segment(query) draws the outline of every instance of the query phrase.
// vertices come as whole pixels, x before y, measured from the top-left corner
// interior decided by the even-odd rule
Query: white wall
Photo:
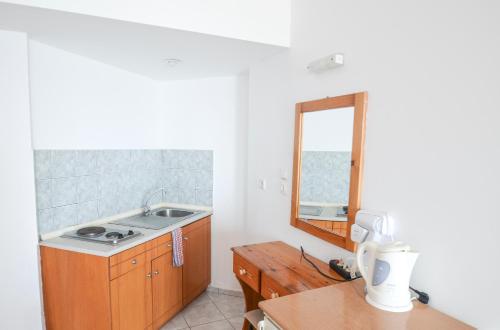
[[[5,2],[89,15],[139,23],[220,36],[288,47],[290,38],[290,0],[247,0],[243,1],[223,0],[171,0],[167,1],[149,0],[129,0],[125,2],[120,0],[98,0],[76,1],[52,0],[13,0]]]
[[[354,107],[348,107],[340,109],[312,112],[303,113],[302,136],[302,150],[309,151],[352,151],[352,141],[354,117]]]
[[[14,32],[0,31],[0,121],[2,125],[0,132],[0,204],[2,215],[0,221],[4,235],[0,241],[0,254],[1,266],[0,281],[2,285],[0,296],[0,317],[3,329],[41,329],[41,305],[39,284],[39,268],[37,252],[37,232],[34,187],[33,155],[31,147],[27,45],[27,34]]]
[[[166,128],[164,143],[165,148],[182,149],[207,149],[214,150],[214,196],[213,202],[214,214],[212,218],[212,285],[220,288],[241,290],[232,272],[232,256],[230,248],[245,243],[244,227],[246,192],[246,152],[248,93],[248,76],[244,75],[238,77],[220,78],[162,83],[161,88],[163,95],[163,122]]]
[[[34,41],[29,41],[29,48],[32,122],[33,130],[33,144],[35,149],[106,149],[161,148],[162,126],[158,119],[160,115],[157,105],[156,85],[153,80],[71,53]]]
[[[35,149],[131,149],[138,148],[205,149],[214,151],[214,204],[212,251],[212,285],[230,289],[239,289],[232,273],[230,247],[241,244],[245,217],[246,169],[246,116],[248,105],[248,76],[231,77],[171,82],[158,82],[30,40],[30,57],[33,130],[33,142]]]
[[[279,191],[280,169],[292,169],[294,102],[366,90],[369,94],[362,208],[387,210],[397,221],[397,237],[422,252],[414,271],[412,283],[430,294],[432,306],[480,328],[494,328],[500,324],[496,298],[500,295],[500,288],[494,284],[494,276],[500,271],[498,262],[500,219],[496,212],[500,190],[500,153],[499,112],[496,97],[500,83],[500,46],[498,42],[500,4],[493,1],[474,2],[434,1],[426,0],[417,2],[385,1],[380,2],[327,0],[292,1],[292,38],[290,51],[251,67],[250,76],[247,231],[253,231],[252,241],[283,240],[295,246],[303,244],[307,251],[325,260],[348,253],[289,226],[290,196],[282,196]],[[344,67],[322,74],[309,74],[305,68],[310,61],[337,51],[345,53],[347,63]],[[257,178],[268,178],[268,189],[264,191],[258,189]]]

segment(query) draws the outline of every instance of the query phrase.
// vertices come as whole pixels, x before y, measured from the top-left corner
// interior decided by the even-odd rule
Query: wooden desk
[[[419,302],[414,302],[414,307],[412,311],[403,313],[396,313],[383,311],[372,306],[365,302],[364,295],[364,280],[360,279],[354,281],[303,292],[278,299],[260,302],[259,306],[267,316],[273,320],[280,328],[288,330],[306,330],[310,329],[319,330],[344,329],[369,329],[373,330],[408,329],[444,330],[449,329],[474,329],[468,325]]]
[[[258,303],[263,300],[276,298],[304,291],[340,283],[326,278],[320,274],[306,261],[302,259],[300,251],[280,241],[233,247],[233,270],[243,290],[247,312],[258,308]],[[327,264],[311,256],[307,255],[322,271],[335,278],[342,279],[336,273],[331,270]],[[244,329],[248,329],[248,324],[245,319]]]

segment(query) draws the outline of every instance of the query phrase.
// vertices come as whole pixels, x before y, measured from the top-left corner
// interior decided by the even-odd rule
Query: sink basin
[[[151,215],[147,216],[143,214],[134,216],[116,221],[112,222],[112,223],[125,226],[136,227],[156,230],[170,226],[182,221],[202,212],[203,211],[193,211],[180,209],[170,208],[161,208],[152,211]]]
[[[196,212],[184,210],[177,209],[167,208],[165,209],[161,209],[157,211],[153,211],[152,214],[157,216],[164,217],[173,218],[186,217],[194,214]]]

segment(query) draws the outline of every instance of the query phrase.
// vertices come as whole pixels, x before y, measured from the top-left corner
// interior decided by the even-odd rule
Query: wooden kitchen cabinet
[[[103,257],[44,246],[40,247],[42,270],[44,303],[46,326],[48,330],[155,330],[160,328],[189,302],[206,290],[210,282],[210,216],[183,227],[184,267],[173,267],[172,235],[168,233],[109,257]]]
[[[124,274],[112,280],[110,285],[112,318],[112,330],[127,330],[146,329],[152,322],[152,312],[151,287],[152,278],[151,269],[150,252],[146,252],[139,256],[144,258],[134,258],[124,262],[131,265],[131,269]]]
[[[211,254],[210,250],[211,244],[211,227],[210,218],[206,218],[202,220],[191,224],[183,228],[184,257],[183,276],[183,304],[187,305],[206,289],[211,280],[211,271],[210,267],[211,263]]]
[[[174,315],[181,310],[183,306],[182,301],[182,275],[183,267],[173,267],[173,259],[172,248],[167,253],[157,258],[152,261],[152,292],[154,328],[158,328]]]

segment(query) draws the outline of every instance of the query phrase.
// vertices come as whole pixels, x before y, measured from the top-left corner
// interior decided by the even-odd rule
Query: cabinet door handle
[[[167,247],[172,247],[172,244],[167,244]]]
[[[152,274],[156,275],[159,275],[159,271],[156,271]]]
[[[278,296],[280,295],[276,292],[273,292],[272,291],[271,296],[272,299],[280,297]]]
[[[147,278],[151,278],[152,276],[152,274],[151,273],[147,273],[146,276]]]
[[[190,238],[186,237],[183,237],[184,240],[188,240]]]
[[[246,269],[242,268],[240,268],[239,273],[239,274],[243,276],[247,274],[247,273]]]
[[[132,259],[131,263],[134,265],[137,264],[137,260],[136,259]]]

